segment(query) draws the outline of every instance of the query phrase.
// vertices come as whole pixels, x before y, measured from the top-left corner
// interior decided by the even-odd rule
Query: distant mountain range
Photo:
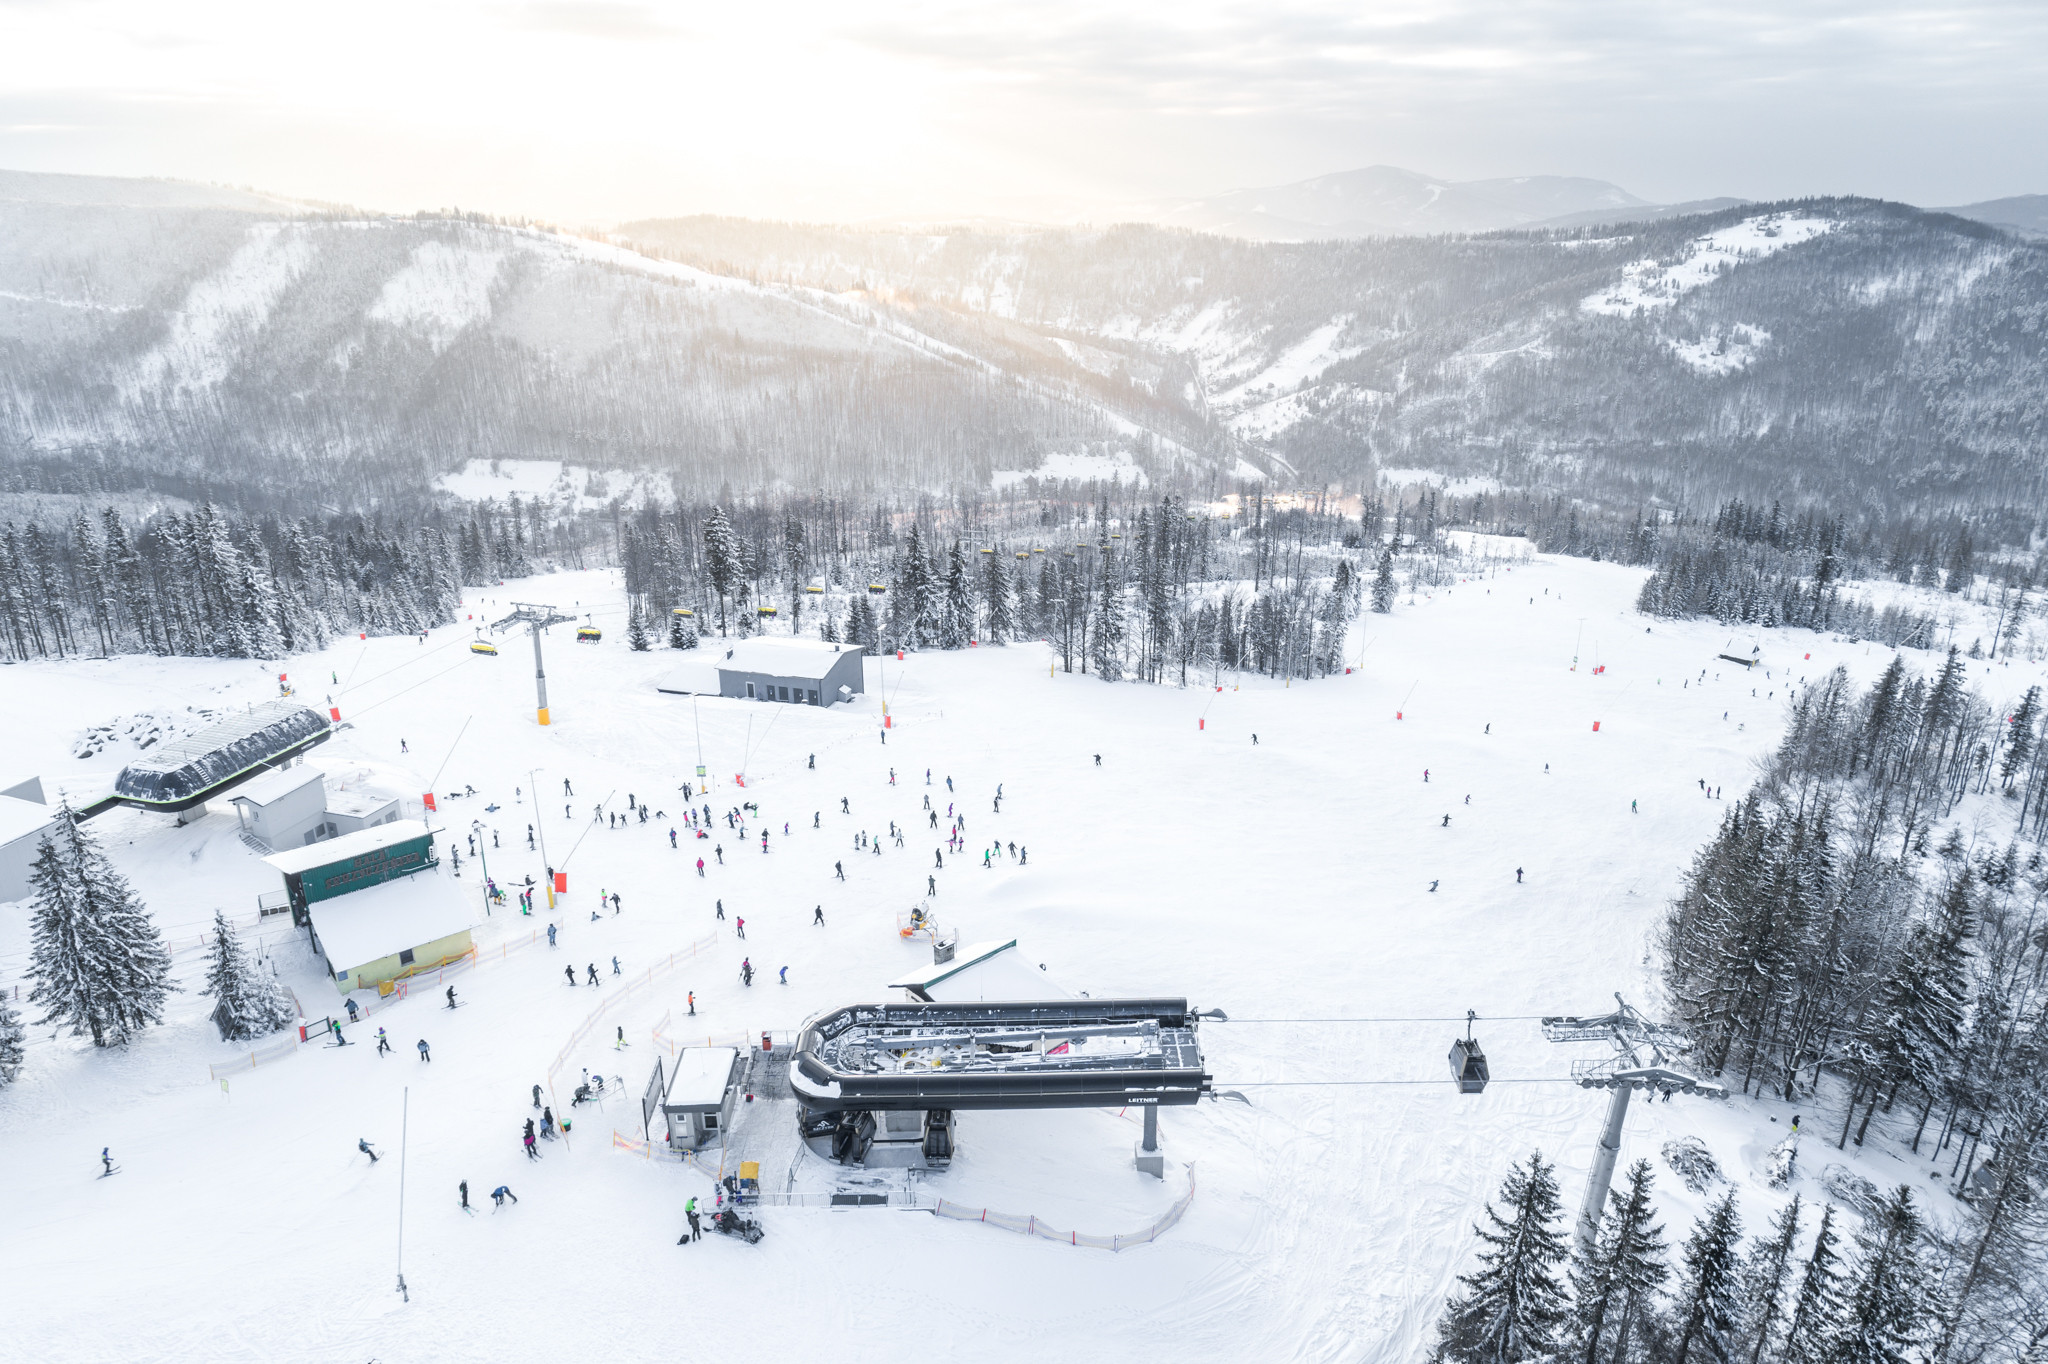
[[[2048,242],[2036,241],[2043,197],[1938,212],[1860,198],[1711,207],[1646,205],[1599,181],[1482,181],[1478,188],[1381,175],[1243,201],[1245,214],[1407,222],[1415,231],[1287,245],[1149,226],[892,231],[703,217],[627,223],[606,242],[475,219],[320,211],[249,192],[139,181],[0,175],[0,493],[153,491],[271,505],[367,506],[425,489],[470,459],[527,458],[647,472],[679,489],[989,490],[1006,471],[1135,465],[1161,485],[1217,489],[1248,478],[1358,487],[1381,469],[1430,469],[1615,503],[1707,506],[1729,494],[1927,508],[2048,503],[2048,341],[2033,322],[2048,306]],[[1487,195],[1495,212],[1550,216],[1474,236]]]
[[[1664,204],[1648,202],[1607,181],[1582,177],[1540,175],[1457,182],[1391,166],[1374,166],[1272,187],[1233,190],[1202,199],[1149,205],[1136,215],[1148,221],[1251,240],[1292,241],[1482,232],[1521,228],[1568,228],[1651,221],[1722,211],[1751,201],[1730,196]],[[2048,234],[2048,195],[2026,195],[1933,209],[2031,235]]]
[[[1454,182],[1391,166],[1375,166],[1273,187],[1235,190],[1166,208],[1155,217],[1164,224],[1258,240],[1306,240],[1374,236],[1480,232],[1532,225],[1567,216],[1590,213],[1627,215],[1655,206],[1606,181],[1579,177],[1537,176]]]

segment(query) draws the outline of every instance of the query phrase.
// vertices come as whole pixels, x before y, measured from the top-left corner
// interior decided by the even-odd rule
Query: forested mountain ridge
[[[660,470],[692,497],[778,487],[835,491],[987,488],[996,470],[1031,470],[1053,454],[1112,453],[1158,479],[1206,489],[1265,472],[1287,483],[1364,485],[1380,469],[1434,468],[1628,508],[1654,501],[1699,508],[1732,496],[1898,511],[2041,504],[2048,364],[2048,245],[1955,217],[1869,200],[1807,200],[1611,227],[1285,244],[1248,242],[1157,227],[908,234],[702,218],[631,224],[606,243],[465,216],[389,218],[233,201],[97,202],[77,183],[37,200],[13,176],[0,204],[0,491],[155,491],[201,500],[359,508],[425,489],[469,458],[531,458]]]
[[[1230,438],[1126,388],[1101,399],[1101,382],[1044,338],[1006,322],[957,312],[883,308],[801,287],[756,284],[561,234],[464,218],[401,219],[219,207],[16,202],[0,202],[0,458],[33,486],[63,492],[88,475],[101,491],[143,485],[197,499],[314,498],[337,509],[367,507],[475,458],[536,458],[665,469],[681,489],[985,485],[996,468],[1031,468],[1047,452],[1114,440],[1157,462],[1236,461]]]
[[[1199,372],[1183,399],[1225,422],[1261,461],[1310,479],[1359,480],[1371,467],[1434,467],[1623,501],[1654,497],[1701,506],[1725,495],[1819,496],[1913,504],[2027,500],[2041,493],[2048,261],[2043,247],[1976,222],[1865,199],[1770,204],[1617,228],[1295,244],[1251,243],[1143,227],[986,237],[862,233],[701,219],[629,225],[619,235],[678,258],[831,288],[888,287],[931,301],[1011,318],[1082,348],[1083,359],[1105,369],[1182,361]]]

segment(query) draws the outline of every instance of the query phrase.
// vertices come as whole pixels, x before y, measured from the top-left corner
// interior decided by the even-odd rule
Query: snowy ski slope
[[[196,992],[173,996],[168,1024],[110,1053],[34,1028],[21,1080],[0,1094],[6,1357],[39,1360],[495,1360],[711,1353],[754,1360],[873,1359],[915,1349],[964,1358],[1416,1360],[1452,1277],[1468,1263],[1470,1223],[1510,1162],[1541,1145],[1578,1199],[1604,1100],[1555,1081],[1584,1050],[1545,1044],[1530,1016],[1656,1001],[1646,941],[1694,850],[1724,813],[1698,780],[1738,793],[1780,729],[1786,682],[1843,663],[1867,680],[1887,661],[1882,648],[1768,631],[1756,677],[1714,659],[1752,643],[1712,624],[1646,626],[1631,610],[1640,570],[1541,558],[1358,622],[1355,674],[1294,687],[1250,678],[1174,691],[1050,673],[1044,647],[1024,645],[870,663],[866,698],[829,711],[657,694],[672,656],[626,652],[617,580],[598,571],[508,584],[466,605],[487,620],[515,598],[597,611],[602,645],[547,640],[553,727],[537,729],[525,641],[473,657],[465,627],[336,647],[282,664],[314,704],[330,693],[351,726],[312,757],[339,779],[402,792],[478,790],[440,806],[445,845],[480,819],[503,837],[489,864],[502,883],[542,869],[523,832],[535,820],[570,879],[558,949],[526,947],[457,977],[458,1013],[426,990],[351,1027],[352,1048],[313,1047],[214,1084],[207,1066],[226,1057]],[[924,1187],[941,1197],[1105,1235],[1148,1226],[1200,1175],[1187,1215],[1155,1244],[1112,1254],[899,1210],[766,1210],[767,1240],[676,1247],[684,1198],[712,1191],[698,1172],[613,1151],[613,1128],[635,1135],[655,1022],[673,1012],[677,1038],[791,1028],[816,1009],[883,996],[883,982],[928,959],[894,932],[934,863],[923,796],[965,811],[968,847],[1015,840],[1030,863],[947,856],[933,908],[966,941],[1013,937],[1068,990],[1181,995],[1245,1021],[1205,1024],[1202,1044],[1217,1085],[1252,1098],[1166,1114],[1170,1180],[1134,1173],[1130,1116],[1098,1111],[962,1115],[957,1161]],[[76,732],[116,714],[265,700],[281,665],[138,658],[0,669],[15,766],[61,784]],[[124,810],[92,824],[177,947],[197,939],[216,906],[243,917],[275,882],[221,811],[189,828]],[[719,946],[636,993],[568,1062],[622,1076],[628,1089],[529,1165],[519,1147],[531,1087],[606,991],[713,931]],[[1631,1111],[1623,1162],[1697,1132],[1739,1184],[1751,1227],[1778,1204],[1757,1171],[1791,1114],[1770,1103],[1681,1101]],[[725,863],[665,837],[701,752],[715,812],[751,799],[762,811],[745,844],[718,823]],[[1452,1022],[1311,1025],[1250,1020],[1459,1017],[1476,1008],[1496,1085],[1461,1098],[1446,1078]],[[276,919],[261,933],[310,1013],[340,1006],[300,939]],[[466,858],[460,892],[487,951],[547,921],[482,913],[476,866]],[[25,905],[0,906],[0,982],[13,987],[27,957]],[[395,1292],[401,1090],[410,1087],[403,1261],[411,1304]],[[1701,1203],[1660,1166],[1659,1208],[1675,1239]],[[629,792],[671,817],[617,831],[592,821],[593,803],[623,810]],[[856,830],[886,834],[890,819],[912,827],[903,850],[855,854]],[[589,963],[607,984],[569,989],[561,968]],[[590,920],[599,889],[619,891],[625,912]],[[1897,1180],[1894,1160],[1872,1148],[1864,1173]],[[810,1161],[798,1184],[829,1188],[835,1172]],[[179,978],[196,987],[204,956],[183,950]],[[1994,693],[2025,686],[2025,666],[1999,670]],[[487,1193],[503,1182],[522,1202],[493,1213]],[[124,1172],[95,1180],[102,1145]],[[880,743],[880,693],[896,723]]]

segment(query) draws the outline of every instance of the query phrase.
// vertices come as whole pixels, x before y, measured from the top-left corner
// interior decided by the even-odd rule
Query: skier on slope
[[[587,967],[588,984],[592,986],[598,986],[599,982],[594,963],[589,963]]]
[[[458,1006],[455,989],[451,984],[446,990],[447,1008],[452,1010]]]
[[[431,1057],[428,1044],[424,1038],[418,1041],[417,1046],[418,1051],[423,1062],[431,1062]]]
[[[379,1158],[377,1154],[370,1146],[366,1139],[359,1138],[358,1149],[364,1154],[368,1156],[373,1164],[377,1162]]]
[[[541,1086],[537,1084],[532,1086],[532,1092],[533,1106],[536,1108],[542,1108],[541,1091]]]
[[[569,985],[574,987],[576,983],[573,969],[573,965],[565,965],[565,976]]]
[[[389,1052],[391,1049],[388,1037],[384,1028],[380,1027],[376,1033],[377,1047],[377,1052],[380,1056]]]

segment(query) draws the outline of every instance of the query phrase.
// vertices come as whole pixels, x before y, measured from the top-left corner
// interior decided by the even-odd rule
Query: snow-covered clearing
[[[405,268],[386,281],[368,315],[371,320],[423,332],[438,353],[464,328],[490,315],[490,291],[505,258],[504,251],[452,248],[440,242],[425,242],[414,250]]]
[[[1725,334],[1715,330],[1689,342],[1667,337],[1666,344],[1681,361],[1697,372],[1717,376],[1733,373],[1747,367],[1771,338],[1770,331],[1748,324],[1735,324]]]
[[[644,470],[601,470],[550,460],[469,459],[462,470],[440,476],[435,485],[439,490],[464,501],[505,500],[514,495],[527,499],[545,498],[559,506],[575,505],[586,510],[606,506],[613,497],[622,497],[630,507],[643,506],[649,499],[665,500],[667,494],[656,476]]]
[[[426,989],[373,1011],[343,1050],[313,1046],[215,1085],[207,1066],[230,1055],[207,1022],[197,952],[184,952],[168,1024],[113,1052],[32,1028],[25,1071],[0,1097],[8,1351],[32,1360],[497,1360],[719,1350],[753,1360],[866,1359],[903,1348],[965,1358],[1413,1359],[1472,1243],[1467,1229],[1511,1162],[1542,1146],[1577,1202],[1605,1101],[1555,1080],[1584,1049],[1546,1045],[1531,1016],[1656,1001],[1646,941],[1688,861],[1728,808],[1700,793],[1701,778],[1737,796],[1781,727],[1787,681],[1844,663],[1867,681],[1887,653],[1802,632],[1765,632],[1760,676],[1720,663],[1725,627],[1648,623],[1631,612],[1640,570],[1541,557],[1358,621],[1355,674],[1292,687],[1249,677],[1175,691],[1050,672],[1042,645],[871,662],[867,697],[830,711],[658,694],[674,655],[626,651],[617,579],[597,571],[506,585],[465,607],[488,619],[518,596],[598,614],[602,645],[546,640],[553,726],[537,728],[526,642],[475,657],[468,623],[418,639],[351,640],[281,665],[139,658],[0,668],[14,771],[61,785],[79,732],[117,716],[267,700],[282,669],[316,705],[330,692],[351,727],[312,754],[317,767],[415,798],[433,783],[445,849],[479,821],[502,835],[488,862],[501,884],[542,872],[524,832],[535,821],[570,880],[558,948],[527,947],[458,976],[459,1012]],[[1167,1182],[1134,1173],[1132,1117],[1105,1111],[960,1115],[958,1160],[925,1186],[945,1198],[1101,1234],[1144,1227],[1200,1180],[1184,1219],[1156,1243],[1112,1255],[907,1211],[766,1209],[767,1240],[676,1246],[684,1198],[712,1192],[703,1174],[613,1150],[613,1128],[635,1135],[655,1022],[672,1012],[677,1039],[789,1029],[820,1008],[883,997],[884,982],[930,959],[894,931],[931,872],[938,918],[966,942],[1013,937],[1068,990],[1182,996],[1245,1021],[1203,1026],[1208,1070],[1253,1100],[1166,1111]],[[177,944],[278,884],[221,810],[191,826],[121,810],[90,825]],[[1780,1201],[1758,1172],[1792,1112],[1767,1102],[1683,1100],[1631,1109],[1623,1162],[1695,1133],[1737,1182],[1753,1229]],[[575,1028],[627,981],[710,934],[717,946],[638,991],[568,1061],[622,1077],[628,1087],[529,1165],[518,1143],[534,1086]],[[748,837],[668,845],[684,782],[700,760],[714,776],[713,811],[758,801]],[[1477,1098],[1453,1092],[1444,1055],[1463,1023],[1298,1024],[1300,1018],[1458,1018],[1473,1008],[1497,1084]],[[548,920],[482,912],[477,865],[427,882],[468,902],[485,957]],[[953,855],[935,872],[923,798],[964,811],[969,849],[1015,840],[1030,862]],[[261,934],[310,1012],[340,1004],[298,935],[275,919]],[[18,983],[27,953],[26,905],[0,906],[0,982]],[[410,1305],[395,1293],[401,1091],[410,1087],[404,1261]],[[1703,1202],[1663,1170],[1658,1205],[1675,1241]],[[625,809],[628,792],[668,817],[611,830],[591,808]],[[1832,1149],[1814,1135],[1794,1187],[1812,1198]],[[881,833],[909,825],[907,848],[855,854],[855,831]],[[1848,1161],[1881,1184],[1905,1171],[1877,1146]],[[1266,1087],[1267,1082],[1392,1079],[1420,1085]],[[561,967],[589,962],[606,984],[569,989]],[[838,1172],[806,1156],[798,1185],[827,1188]],[[591,918],[599,889],[619,891],[624,913]],[[487,1194],[503,1182],[523,1201],[493,1213]],[[96,1180],[103,1145],[123,1173]]]
[[[1011,470],[993,471],[991,478],[992,487],[998,491],[1031,480],[1074,483],[1103,482],[1142,488],[1148,483],[1145,471],[1123,454],[1101,454],[1068,451],[1047,453],[1037,468],[1029,471]]]
[[[1712,281],[1722,272],[1810,240],[1836,228],[1834,220],[1779,213],[1750,218],[1690,241],[1674,260],[1645,259],[1626,265],[1617,284],[1583,298],[1579,308],[1589,314],[1625,317],[1642,308],[1656,309],[1672,306],[1681,295]]]

